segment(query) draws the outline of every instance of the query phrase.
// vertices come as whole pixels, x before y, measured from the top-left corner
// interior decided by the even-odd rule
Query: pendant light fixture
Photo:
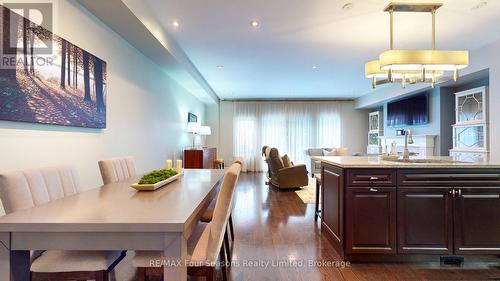
[[[438,82],[452,79],[456,81],[459,76],[459,70],[468,66],[469,62],[469,55],[468,51],[444,50],[436,50],[436,32],[435,28],[436,20],[436,11],[443,5],[440,3],[402,3],[396,2],[388,5],[383,11],[389,12],[390,18],[390,49],[381,53],[378,60],[369,61],[365,66],[365,77],[372,79],[373,89],[378,85],[387,83],[400,82],[404,88],[408,84],[412,84],[421,82],[426,83],[431,83],[432,88]],[[432,49],[428,50],[402,50],[394,49],[394,12],[407,12],[432,13]],[[446,72],[453,72],[452,77],[443,77]]]

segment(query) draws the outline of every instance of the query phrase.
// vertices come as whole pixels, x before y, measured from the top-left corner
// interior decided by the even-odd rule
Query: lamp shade
[[[380,68],[383,70],[393,69],[391,70],[420,70],[424,68],[427,70],[431,70],[452,71],[456,69],[462,69],[468,66],[469,62],[469,55],[468,51],[454,51],[432,50],[389,50],[380,54]]]
[[[194,122],[188,122],[187,125],[187,132],[192,133],[199,133],[201,127],[200,123]]]
[[[211,127],[209,126],[201,126],[199,132],[202,135],[211,135]]]
[[[466,50],[436,50],[436,11],[444,4],[440,3],[423,3],[401,2],[395,2],[390,4],[383,10],[390,13],[390,49],[381,53],[378,60],[369,61],[365,66],[365,76],[371,79],[373,88],[380,84],[397,82],[401,81],[403,88],[408,83],[414,84],[419,82],[430,83],[432,88],[438,80],[437,78],[444,75],[446,71],[453,71],[453,80],[457,82],[459,75],[459,71],[469,65],[469,52]],[[393,16],[394,12],[432,13],[432,49],[408,50],[394,49],[394,29]],[[450,78],[442,77],[438,81],[444,81]]]

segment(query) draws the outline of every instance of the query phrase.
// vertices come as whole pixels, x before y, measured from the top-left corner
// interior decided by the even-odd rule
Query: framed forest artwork
[[[107,82],[106,63],[101,59],[60,37],[52,33],[49,29],[36,24],[5,6],[0,5],[1,11],[1,27],[0,31],[2,35],[0,75],[0,119],[5,120],[58,125],[91,128],[106,128],[106,94]],[[50,52],[46,52],[49,45]]]

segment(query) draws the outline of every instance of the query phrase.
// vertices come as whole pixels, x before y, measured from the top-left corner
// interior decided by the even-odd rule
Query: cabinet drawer
[[[356,169],[347,171],[347,177],[348,185],[356,187],[363,186],[367,187],[374,186],[396,186],[397,180],[397,174],[395,170],[383,169]]]
[[[500,169],[435,169],[422,170],[420,169],[408,169],[406,170],[400,170],[398,175],[399,185],[402,186],[450,186],[454,187],[459,186],[500,186]]]

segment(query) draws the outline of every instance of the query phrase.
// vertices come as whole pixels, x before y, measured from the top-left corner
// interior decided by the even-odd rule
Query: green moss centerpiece
[[[133,184],[132,187],[138,190],[155,190],[177,179],[182,175],[171,169],[163,169],[159,170],[155,170],[146,174],[142,176],[138,183]]]
[[[145,175],[140,179],[139,184],[154,184],[160,182],[178,174],[174,171],[170,169],[169,170],[163,169],[161,170],[155,170]]]

